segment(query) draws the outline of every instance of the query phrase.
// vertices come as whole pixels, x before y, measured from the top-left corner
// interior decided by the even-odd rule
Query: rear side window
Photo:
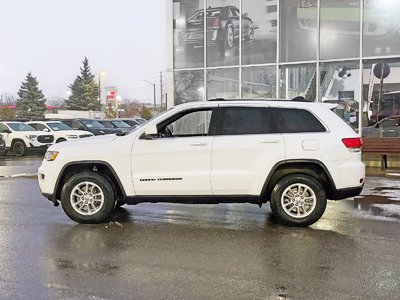
[[[291,133],[314,132],[326,132],[326,129],[316,117],[310,112],[306,110],[302,109],[278,108],[271,108],[272,113],[275,119],[279,132],[284,133]]]
[[[248,107],[228,107],[222,109],[222,122],[220,132],[221,135],[233,135],[256,134],[265,134],[271,132],[271,123],[269,119],[267,110],[266,108]]]

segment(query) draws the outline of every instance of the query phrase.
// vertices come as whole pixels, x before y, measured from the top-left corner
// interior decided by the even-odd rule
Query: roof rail
[[[306,99],[302,96],[297,96],[292,99],[291,100],[291,101],[300,102],[313,102],[312,100]]]
[[[222,98],[212,98],[210,99],[206,100],[208,101],[225,101],[228,99]]]

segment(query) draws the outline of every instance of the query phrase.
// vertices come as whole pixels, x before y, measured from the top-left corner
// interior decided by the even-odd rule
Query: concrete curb
[[[392,172],[388,171],[390,172],[385,172],[384,177],[394,179],[400,179],[400,173],[398,172]]]

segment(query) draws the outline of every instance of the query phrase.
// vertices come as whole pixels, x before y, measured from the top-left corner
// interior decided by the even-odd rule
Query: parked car
[[[134,129],[140,126],[142,124],[132,118],[119,118],[115,120],[120,120],[129,125]]]
[[[0,133],[2,133],[6,146],[6,150],[11,149],[13,153],[17,156],[22,156],[30,152],[39,152],[44,153],[48,147],[52,144],[54,140],[54,136],[52,134],[44,132],[36,131],[36,129],[22,122],[14,121],[2,121],[0,124]]]
[[[132,119],[141,125],[147,122],[147,120],[141,117],[135,117]]]
[[[238,8],[234,6],[226,6],[222,7],[209,7],[206,11],[207,32],[206,36],[208,45],[216,45],[219,49],[221,55],[224,55],[226,50],[231,49],[239,38],[240,18],[240,13]],[[186,20],[186,26],[184,30],[180,31],[178,36],[179,44],[184,47],[187,51],[196,46],[204,46],[204,8],[196,11]],[[254,37],[254,33],[255,27],[251,18],[249,18],[247,13],[242,15],[242,38],[245,40],[252,40]]]
[[[117,206],[145,202],[171,202],[205,204],[225,202],[248,202],[260,205],[270,201],[272,212],[280,222],[290,225],[307,226],[317,221],[324,213],[328,199],[336,200],[359,195],[363,188],[365,173],[365,167],[361,160],[362,138],[323,103],[299,101],[262,101],[252,100],[216,101],[183,103],[158,115],[128,135],[99,137],[52,145],[48,150],[38,172],[39,184],[42,194],[57,206],[61,202],[64,211],[73,220],[80,223],[98,223],[106,220]]]
[[[400,137],[400,115],[395,115],[393,116],[387,117],[382,119],[377,123],[371,126],[365,127],[362,130],[362,136],[365,137]]]
[[[119,129],[120,130],[123,132],[129,132],[134,129],[131,125],[128,124],[121,120],[115,119],[99,119],[98,122],[107,128]]]
[[[123,131],[122,130],[114,128],[106,128],[105,126],[98,122],[98,120],[86,118],[79,118],[75,119],[57,119],[60,121],[75,130],[82,130],[90,132],[95,135],[99,135],[112,134],[120,133]]]
[[[3,138],[2,134],[0,134],[0,155],[4,155],[6,153],[6,149],[5,142]]]
[[[94,136],[94,134],[88,131],[78,130],[74,130],[67,125],[59,121],[30,121],[25,123],[39,131],[50,132],[54,135],[54,142],[57,143],[69,140]]]

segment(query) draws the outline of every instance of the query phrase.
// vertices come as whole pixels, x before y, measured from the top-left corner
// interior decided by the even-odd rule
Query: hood
[[[89,138],[72,140],[59,143],[53,145],[48,149],[51,151],[58,151],[64,149],[76,149],[77,152],[79,148],[80,149],[85,148],[85,149],[90,148],[96,148],[101,147],[102,144],[106,144],[109,143],[118,138],[115,134],[111,134],[107,135],[103,135],[95,136]]]

